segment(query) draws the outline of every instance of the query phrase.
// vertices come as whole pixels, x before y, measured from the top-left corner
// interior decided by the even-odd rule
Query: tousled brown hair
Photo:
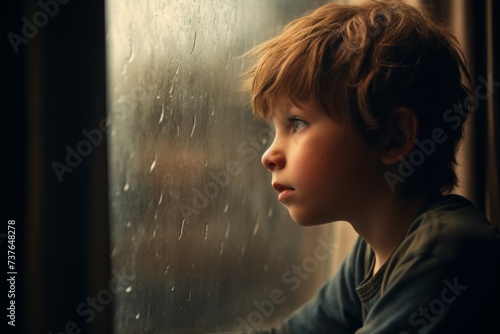
[[[269,118],[275,105],[284,99],[288,99],[297,104],[314,103],[335,119],[348,116],[364,136],[368,143],[374,143],[385,132],[390,131],[387,122],[392,112],[397,108],[403,106],[410,108],[418,117],[420,139],[431,138],[433,129],[442,128],[445,132],[448,140],[437,145],[434,153],[405,180],[403,190],[407,193],[418,193],[436,190],[449,191],[457,184],[457,178],[453,168],[456,163],[455,152],[462,134],[463,124],[456,128],[452,127],[443,115],[447,109],[457,105],[468,112],[469,78],[463,55],[460,51],[457,40],[447,28],[436,23],[424,9],[412,6],[402,1],[380,1],[372,0],[359,5],[327,4],[288,24],[280,35],[255,47],[250,53],[258,57],[248,72],[247,88],[251,90],[252,110],[258,117]]]

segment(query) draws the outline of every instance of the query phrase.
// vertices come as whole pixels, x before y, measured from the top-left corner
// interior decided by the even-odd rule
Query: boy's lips
[[[279,193],[278,198],[279,201],[282,202],[295,190],[293,187],[288,186],[280,184],[276,182],[275,181],[272,185],[273,188]]]

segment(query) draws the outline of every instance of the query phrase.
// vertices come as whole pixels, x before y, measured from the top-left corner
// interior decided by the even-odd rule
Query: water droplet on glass
[[[185,222],[185,219],[183,219],[181,223],[181,227],[180,234],[178,240],[181,240],[183,233],[184,226]]]
[[[198,32],[195,32],[194,36],[193,45],[190,53],[191,55],[194,51],[196,47],[197,33]]]
[[[133,45],[131,39],[129,39],[129,55],[127,57],[128,62],[132,62],[134,59],[134,50]]]
[[[270,217],[273,215],[274,208],[272,207],[274,206],[270,206],[268,210],[267,216]]]
[[[170,96],[173,92],[174,86],[174,81],[172,78],[172,82],[168,93]]]
[[[193,124],[191,132],[190,137],[193,137],[193,135],[196,125],[196,116],[194,116],[192,117],[193,121]]]
[[[156,158],[155,158],[152,163],[150,167],[149,172],[150,173],[152,172],[156,165]]]
[[[230,64],[232,58],[232,54],[230,50],[228,57],[227,63],[226,64],[225,69],[226,71],[229,67],[229,63]]]
[[[164,104],[162,102],[162,108],[160,118],[158,124],[162,123],[162,122],[164,118],[164,114],[165,110],[164,108]]]
[[[259,227],[259,220],[257,220],[256,224],[255,224],[253,232],[253,236],[255,236],[257,234]]]

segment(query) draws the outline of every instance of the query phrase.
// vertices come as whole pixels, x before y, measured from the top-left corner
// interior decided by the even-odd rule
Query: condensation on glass
[[[245,331],[252,327],[275,324],[314,295],[321,283],[331,275],[332,257],[325,257],[332,244],[331,227],[301,228],[291,221],[286,210],[277,202],[276,194],[270,187],[270,174],[260,165],[260,156],[272,139],[272,132],[265,123],[254,119],[250,112],[247,94],[239,91],[241,71],[247,67],[246,59],[237,57],[257,43],[275,35],[290,20],[320,5],[321,1],[247,1],[241,0],[211,1],[109,0],[106,5],[107,17],[108,92],[109,120],[111,124],[110,153],[111,250],[113,271],[126,278],[117,281],[114,297],[114,327],[116,333],[216,333],[224,331]]]

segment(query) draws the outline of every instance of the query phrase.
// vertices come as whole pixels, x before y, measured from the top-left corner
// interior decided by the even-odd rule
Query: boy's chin
[[[332,222],[328,220],[322,219],[315,217],[303,217],[296,215],[292,214],[290,211],[290,215],[292,219],[297,225],[305,227],[322,225],[325,224]]]

